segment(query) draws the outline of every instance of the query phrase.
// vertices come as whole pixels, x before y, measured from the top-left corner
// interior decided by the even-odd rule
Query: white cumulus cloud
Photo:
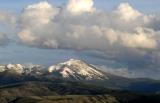
[[[93,5],[93,3],[94,5],[93,0],[69,0],[67,6],[67,8],[66,9],[71,13],[75,15],[77,15],[81,14],[85,12],[93,12],[94,10]]]
[[[134,20],[140,16],[141,16],[141,13],[138,11],[134,9],[130,6],[131,5],[127,3],[123,3],[121,4],[120,4],[114,12],[120,17],[120,19],[127,21]]]
[[[87,12],[93,9],[93,0],[69,0],[68,4],[64,6],[61,10],[57,7],[51,5],[46,1],[31,5],[27,6],[22,13],[21,18],[21,27],[20,31],[18,35],[22,42],[30,45],[35,46],[47,48],[62,48],[85,49],[93,49],[105,51],[109,49],[113,45],[118,45],[124,48],[147,49],[156,49],[157,43],[154,33],[146,30],[153,29],[145,27],[146,23],[146,18],[149,19],[149,16],[144,15],[133,9],[128,3],[124,3],[120,4],[117,8],[112,11],[108,13],[104,11],[95,11],[94,13],[90,14],[81,15],[82,12]],[[74,3],[75,9],[70,9],[80,13],[79,15],[69,15],[67,11]],[[123,19],[128,22],[123,23]],[[134,24],[131,24],[133,21],[134,20]],[[86,4],[83,6],[80,4]],[[142,29],[140,30],[136,28]],[[141,18],[138,17],[141,16]]]

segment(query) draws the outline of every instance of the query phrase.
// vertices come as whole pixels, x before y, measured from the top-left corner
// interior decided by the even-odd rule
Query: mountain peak
[[[65,78],[76,80],[102,80],[107,79],[107,76],[104,74],[99,70],[97,70],[97,68],[86,63],[80,60],[72,59],[71,59],[67,61],[66,62],[57,64],[49,67],[48,70],[49,72],[54,74],[57,73],[58,73],[60,77]]]
[[[76,59],[69,59],[69,60],[63,63],[59,63],[65,65],[70,65],[68,66],[73,65],[77,65],[75,64],[79,65],[84,63],[84,61]]]

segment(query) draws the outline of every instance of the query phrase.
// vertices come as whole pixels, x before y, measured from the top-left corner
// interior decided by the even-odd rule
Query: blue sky
[[[153,0],[155,1],[151,0],[94,0],[95,2],[95,7],[97,8],[109,10],[121,3],[123,2],[127,2],[129,3],[135,8],[144,13],[150,13],[159,14],[160,12],[160,0]],[[13,10],[18,11],[18,12],[22,10],[22,8],[26,7],[27,5],[41,1],[46,1],[44,0],[0,0],[0,8],[9,10]],[[66,3],[68,1],[66,0],[45,0],[54,5],[56,5],[60,6]]]

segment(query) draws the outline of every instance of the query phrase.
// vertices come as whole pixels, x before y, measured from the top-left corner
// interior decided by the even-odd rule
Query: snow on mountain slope
[[[5,65],[0,65],[0,72],[4,72],[5,70]]]
[[[8,64],[7,66],[6,64],[6,69],[11,70],[12,70],[17,73],[20,74],[21,74],[25,71],[23,69],[24,67],[20,64]]]
[[[18,74],[29,74],[33,73],[37,74],[41,74],[41,72],[44,67],[43,67],[39,65],[24,65],[26,66],[19,64],[7,64],[5,65],[0,65],[0,72],[3,72],[7,71]]]
[[[93,66],[86,63],[80,60],[78,60],[70,59],[70,60],[63,63],[62,63],[55,65],[49,67],[48,70],[49,72],[54,74],[59,73],[59,77],[60,76],[64,78],[72,79],[77,80],[104,80],[109,78],[99,70],[98,70]]]
[[[70,59],[70,60],[63,63],[58,64],[51,66],[47,69],[44,67],[40,65],[30,65],[12,64],[0,65],[0,73],[5,72],[5,71],[10,73],[14,73],[20,75],[26,74],[29,75],[39,75],[44,74],[44,76],[52,75],[51,76],[74,80],[104,80],[109,78],[102,72],[95,67],[80,60],[78,60]]]

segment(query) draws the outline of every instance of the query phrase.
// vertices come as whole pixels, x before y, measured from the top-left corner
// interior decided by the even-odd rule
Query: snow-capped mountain
[[[52,76],[54,77],[67,79],[74,80],[105,80],[109,78],[104,74],[104,73],[99,70],[94,66],[86,63],[80,60],[71,59],[63,63],[61,63],[54,65],[48,67],[48,69],[40,65],[28,65],[16,64],[12,64],[0,65],[0,73],[5,72],[13,73],[16,74],[21,75],[25,74],[30,75],[42,75],[48,77],[48,76]]]
[[[70,79],[73,84],[73,81],[77,83],[79,82],[82,83],[87,83],[108,88],[115,89],[133,90],[136,91],[142,91],[147,92],[145,91],[157,92],[157,90],[159,94],[160,88],[160,81],[153,80],[149,79],[131,78],[127,78],[118,76],[103,72],[96,67],[92,65],[86,63],[80,60],[71,59],[65,62],[50,66],[48,68],[40,65],[28,65],[16,64],[12,64],[0,65],[0,86],[2,85],[6,85],[14,83],[18,83],[32,81],[45,82],[58,83],[66,83],[70,81]],[[65,81],[66,79],[67,81],[67,82]]]
[[[80,60],[70,59],[70,60],[63,63],[60,63],[49,67],[48,69],[49,73],[50,73],[57,76],[67,79],[80,80],[105,80],[109,78],[102,72],[95,67],[84,62]]]
[[[95,67],[80,60],[71,59],[63,63],[61,63],[54,65],[50,66],[47,70],[46,68],[40,65],[28,65],[16,64],[12,64],[0,65],[0,73],[7,71],[6,72],[17,74],[20,75],[26,74],[29,75],[31,74],[38,75],[44,74],[44,76],[50,76],[50,75],[58,78],[62,78],[74,80],[105,80],[109,78],[102,72]]]
[[[43,66],[37,65],[29,65],[15,64],[7,64],[5,65],[0,65],[0,72],[5,72],[5,71],[14,73],[19,74],[32,74],[30,73],[34,74],[32,73],[39,75],[37,74],[41,74],[44,72],[42,72],[44,68]]]

